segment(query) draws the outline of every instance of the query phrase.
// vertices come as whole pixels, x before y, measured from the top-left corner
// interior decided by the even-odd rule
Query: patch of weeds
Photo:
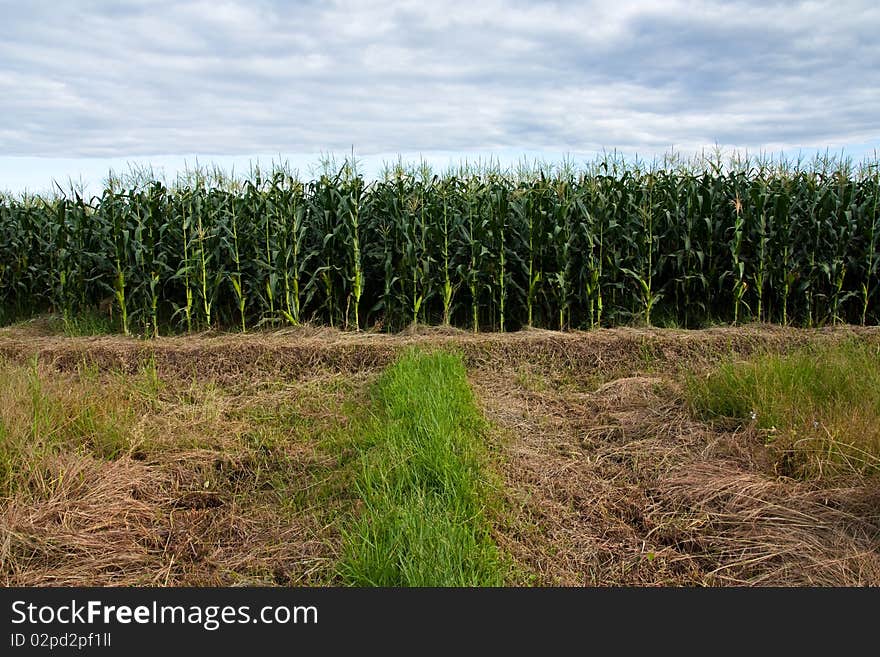
[[[69,425],[65,432],[65,442],[78,443],[100,458],[110,460],[120,457],[131,449],[130,433],[127,427],[128,421],[124,411],[120,413],[115,409],[100,409],[92,405],[84,405],[77,414],[73,416]]]
[[[28,480],[29,476],[38,471],[46,457],[65,451],[84,451],[102,459],[116,459],[130,449],[131,412],[112,394],[107,394],[88,371],[85,376],[46,376],[34,357],[28,367],[0,363],[0,485],[4,494],[11,494]]]
[[[751,426],[757,430],[767,445],[777,456],[777,468],[781,474],[800,477],[820,476],[826,473],[880,473],[880,346],[852,340],[837,344],[802,348],[785,355],[771,354],[758,355],[747,361],[726,362],[704,376],[692,375],[687,379],[686,391],[693,412],[702,419],[726,426]]]
[[[64,334],[71,337],[77,337],[101,335],[108,335],[114,333],[114,326],[109,316],[95,311],[86,311],[78,314],[66,316],[61,319]]]
[[[641,365],[644,371],[650,372],[654,370],[658,363],[658,359],[653,347],[649,339],[643,337],[640,342],[639,347],[639,357]]]
[[[514,380],[516,384],[520,387],[533,392],[541,392],[545,391],[550,387],[545,377],[526,367],[518,367],[516,373]]]
[[[89,384],[99,384],[101,377],[101,370],[98,364],[88,359],[86,355],[83,355],[76,367],[76,372],[80,380]]]
[[[136,389],[146,398],[152,401],[157,400],[163,388],[163,381],[160,379],[154,354],[150,354],[148,358],[144,360],[139,369],[138,376],[135,381]]]

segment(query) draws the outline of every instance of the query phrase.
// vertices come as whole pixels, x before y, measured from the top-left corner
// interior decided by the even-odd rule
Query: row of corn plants
[[[578,172],[569,167],[512,173],[486,169],[434,174],[424,168],[392,167],[379,180],[366,181],[350,162],[306,182],[282,168],[236,180],[217,172],[191,171],[171,185],[152,179],[109,179],[101,195],[88,199],[76,191],[0,197],[0,321],[51,311],[69,318],[103,308],[121,333],[143,335],[221,328],[241,330],[313,322],[348,329],[399,329],[414,323],[454,325],[472,330],[512,330],[526,326],[561,329],[640,323],[692,327],[719,322],[761,321],[813,326],[839,322],[880,323],[880,173],[876,162],[858,166],[818,160],[805,166],[744,162],[736,166],[646,167],[605,160]]]

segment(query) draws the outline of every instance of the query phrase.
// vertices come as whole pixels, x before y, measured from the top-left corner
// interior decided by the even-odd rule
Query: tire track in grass
[[[491,492],[480,467],[486,455],[481,439],[485,426],[468,385],[463,361],[459,356],[441,352],[428,353],[409,350],[380,376],[372,395],[377,408],[367,426],[366,436],[358,444],[359,456],[357,490],[361,503],[359,512],[344,532],[344,547],[338,571],[346,583],[357,586],[498,586],[504,582],[504,562],[491,538],[486,508]]]

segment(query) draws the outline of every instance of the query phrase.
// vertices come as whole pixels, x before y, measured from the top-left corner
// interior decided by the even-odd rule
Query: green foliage
[[[0,197],[0,322],[51,310],[67,320],[112,303],[108,316],[121,333],[153,336],[163,332],[313,322],[354,329],[378,325],[392,331],[417,322],[502,331],[527,326],[563,329],[661,320],[688,328],[714,321],[763,321],[815,326],[843,322],[873,324],[880,322],[880,176],[876,162],[855,167],[823,157],[805,165],[739,159],[728,166],[705,160],[689,168],[667,162],[664,168],[624,163],[608,157],[580,172],[570,166],[503,173],[489,167],[435,175],[425,167],[392,166],[378,181],[366,182],[351,161],[306,183],[282,168],[237,180],[216,171],[193,170],[169,187],[144,172],[124,180],[111,177],[100,197],[86,201],[76,189],[50,197]]]
[[[386,586],[469,586],[503,584],[502,564],[490,536],[484,508],[488,495],[481,471],[481,420],[466,380],[462,359],[445,353],[422,354],[413,350],[384,372],[374,391],[379,410],[364,440],[359,443],[360,461],[357,490],[363,504],[354,524],[345,532],[345,546],[339,570],[347,583],[355,585]]]

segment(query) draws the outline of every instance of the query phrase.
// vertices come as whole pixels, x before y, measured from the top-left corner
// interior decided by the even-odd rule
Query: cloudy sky
[[[604,148],[650,156],[673,148],[686,154],[714,144],[753,151],[833,150],[860,157],[880,147],[880,5],[876,2],[701,2],[674,1],[525,2],[505,0],[350,2],[245,0],[78,2],[0,0],[0,189],[43,186],[54,177],[84,177],[87,183],[130,161],[149,162],[169,173],[185,161],[214,161],[227,165],[282,156],[296,163],[314,162],[318,153],[354,153],[372,164],[400,155],[440,162],[490,156],[513,160],[522,154],[554,160],[566,153],[585,158]]]

